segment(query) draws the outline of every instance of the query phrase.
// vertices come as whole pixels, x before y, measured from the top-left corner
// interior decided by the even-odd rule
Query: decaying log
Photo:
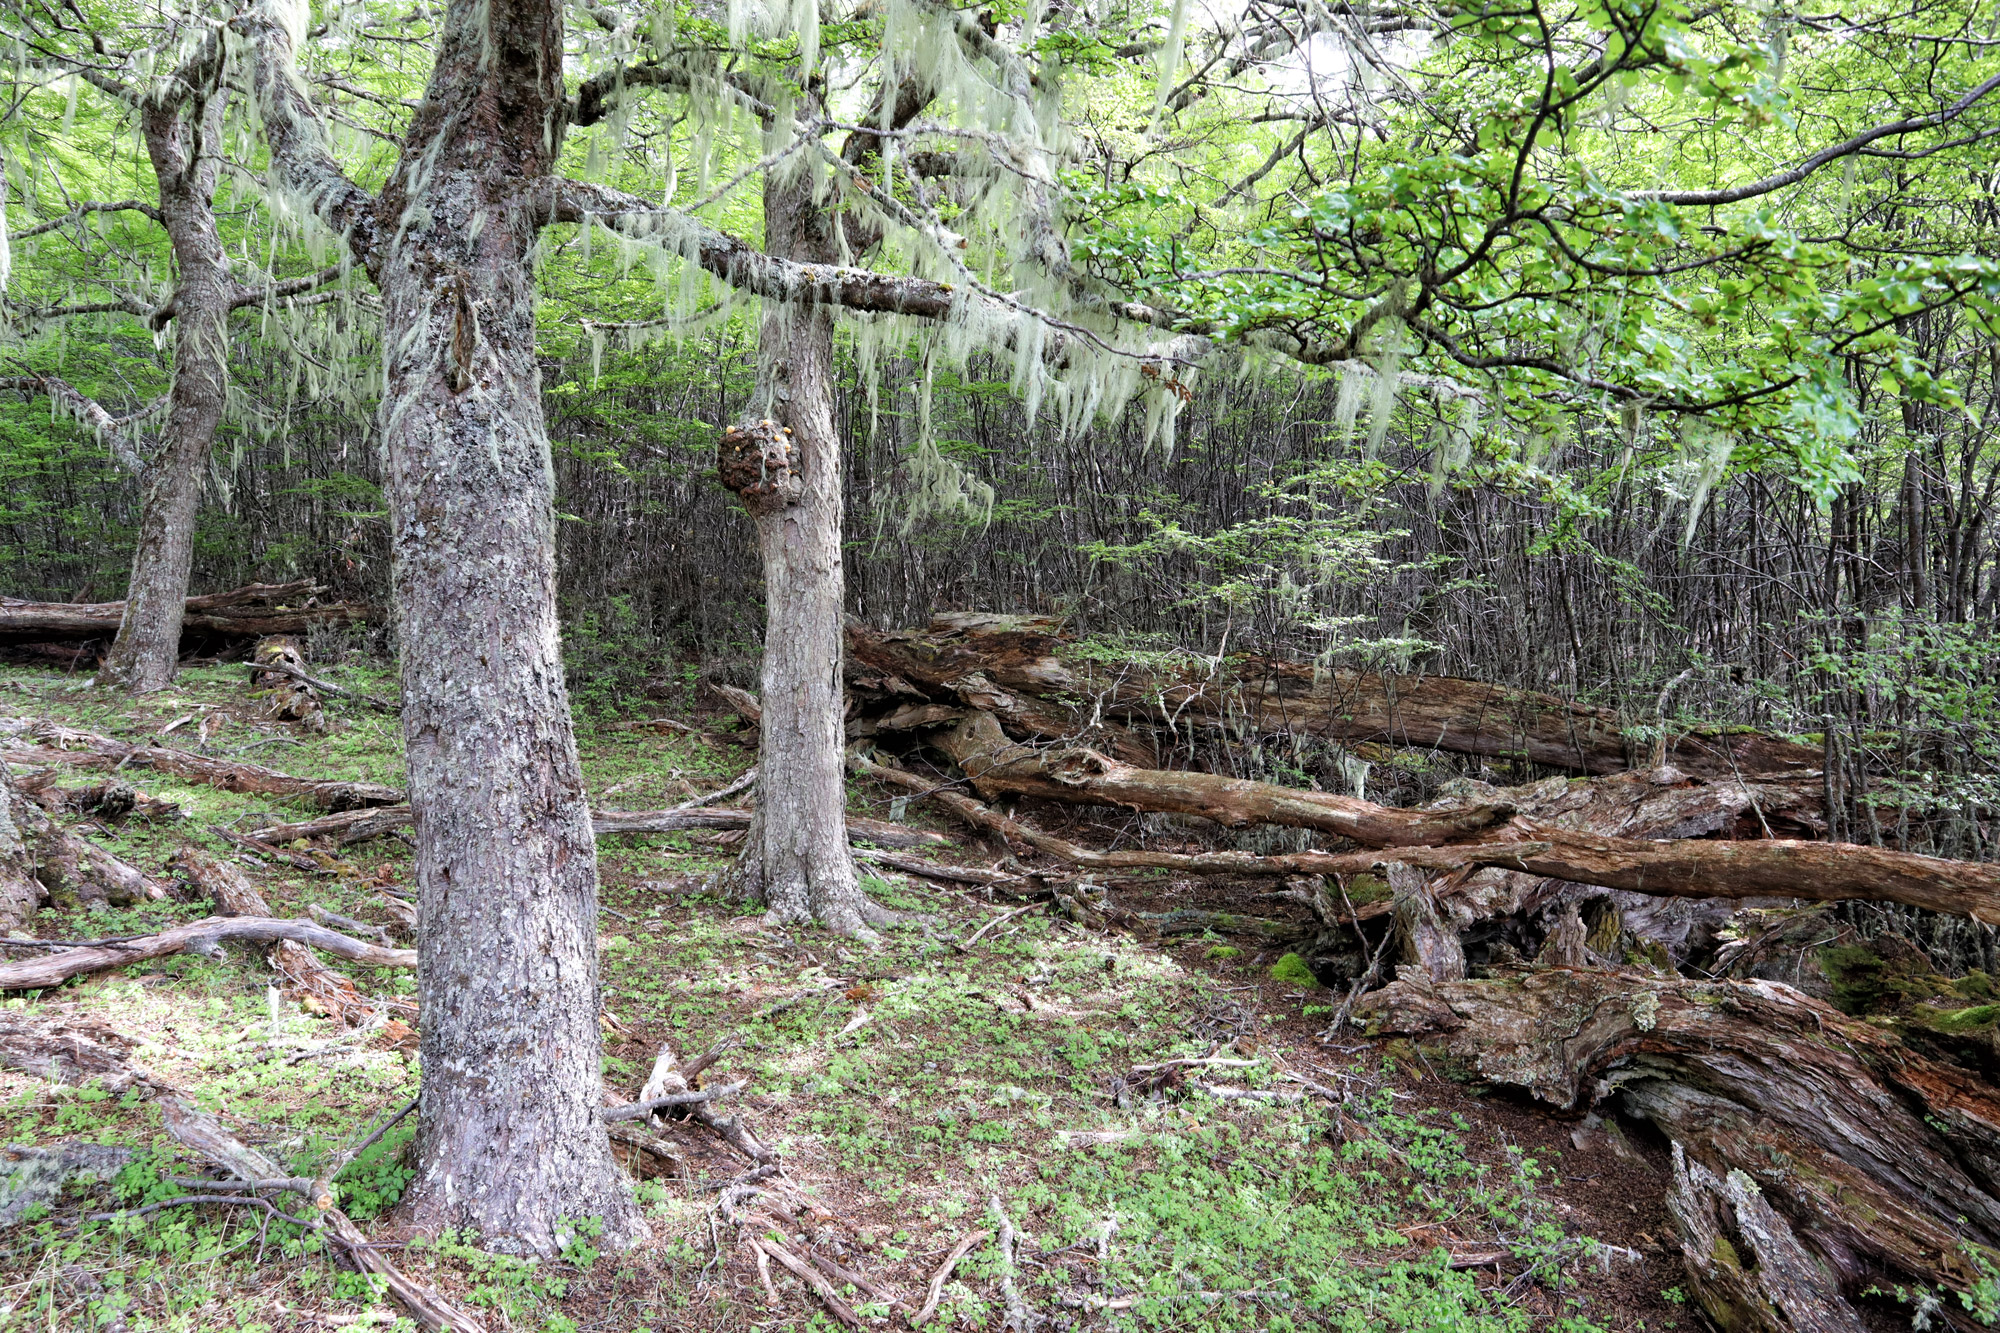
[[[271,918],[275,915],[268,901],[240,870],[229,863],[196,848],[189,847],[178,850],[169,862],[170,867],[187,877],[198,894],[211,900],[218,916]]]
[[[64,828],[0,771],[0,932],[18,931],[44,902],[52,900],[64,906],[132,905],[166,898],[165,888],[106,849]]]
[[[153,1076],[130,1062],[139,1044],[95,1017],[65,1013],[43,1006],[27,1009],[0,1009],[0,1066],[57,1084],[74,1085],[92,1080],[109,1092],[122,1093],[137,1085],[154,1086]]]
[[[365,624],[370,608],[356,603],[312,604],[313,597],[322,590],[308,580],[280,585],[252,585],[225,592],[187,598],[182,639],[198,641],[204,638],[259,638],[272,635],[307,633],[313,626]],[[124,611],[124,601],[86,604],[50,603],[0,598],[0,643],[38,643],[99,638],[109,640],[117,633]]]
[[[269,826],[251,831],[247,836],[258,841],[283,846],[299,839],[332,838],[344,846],[381,836],[411,824],[412,818],[408,805],[394,805],[340,813],[309,821]],[[649,811],[593,810],[593,829],[599,837],[615,834],[653,834],[694,830],[740,830],[749,827],[752,811],[734,808],[684,808]],[[852,816],[847,820],[850,839],[899,848],[945,845],[949,840],[942,835],[876,819]]]
[[[176,802],[150,795],[115,777],[71,787],[56,786],[56,770],[45,769],[23,776],[16,784],[21,793],[51,814],[67,813],[113,819],[134,815],[146,820],[179,819],[184,813]]]
[[[1386,875],[1392,894],[1395,934],[1403,961],[1432,982],[1461,981],[1467,974],[1466,956],[1457,925],[1444,919],[1427,875],[1411,865],[1391,865]]]
[[[258,917],[210,917],[153,934],[111,944],[85,946],[27,959],[0,962],[0,990],[49,988],[76,976],[169,955],[215,942],[238,941],[268,945],[288,939],[370,966],[415,968],[416,951],[386,948],[353,939],[309,921]]]
[[[1787,1243],[1780,1228],[1744,1211],[1743,1191],[1727,1184],[1738,1175],[1753,1184],[1803,1247],[1849,1296],[1873,1281],[1903,1281],[1968,1292],[1981,1276],[1973,1257],[2000,1259],[2000,1091],[1962,1069],[1928,1060],[1883,1031],[1773,981],[1709,982],[1570,969],[1518,969],[1484,980],[1438,983],[1407,967],[1396,981],[1359,1004],[1373,1032],[1432,1040],[1492,1083],[1520,1088],[1559,1110],[1580,1111],[1607,1104],[1653,1123],[1686,1154],[1689,1183],[1678,1204],[1684,1235],[1698,1245],[1721,1220],[1724,1204],[1761,1236],[1753,1246],[1778,1258]],[[1803,1296],[1763,1288],[1763,1299],[1799,1301],[1786,1328],[1834,1326],[1809,1322],[1815,1288],[1801,1276]],[[1689,1262],[1711,1276],[1710,1292],[1744,1291],[1712,1248]],[[1717,1318],[1724,1327],[1780,1327],[1737,1306],[1738,1322]],[[1759,1257],[1736,1255],[1736,1267]]]
[[[35,865],[30,856],[22,823],[23,808],[28,804],[0,772],[0,933],[10,934],[22,928],[47,898],[47,892],[35,872]]]
[[[323,809],[338,811],[397,803],[405,799],[400,791],[377,783],[302,778],[240,760],[208,757],[168,746],[127,744],[110,737],[77,731],[44,722],[26,729],[27,737],[43,742],[38,746],[0,749],[0,758],[15,764],[96,769],[151,768],[182,779],[230,791],[292,798]]]
[[[276,635],[259,640],[252,654],[251,689],[267,691],[271,700],[269,715],[273,720],[299,722],[311,730],[325,732],[327,723],[319,697],[306,675],[303,646],[295,635]]]
[[[973,828],[1043,852],[1076,867],[1091,870],[1164,869],[1196,874],[1284,877],[1298,874],[1335,875],[1366,873],[1391,862],[1445,869],[1482,865],[1518,866],[1524,848],[1520,843],[1435,847],[1399,847],[1394,852],[1332,853],[1308,852],[1260,856],[1243,852],[1172,853],[1137,850],[1102,852],[1041,832],[956,791],[862,755],[858,747],[847,751],[851,771],[902,786],[950,809]]]
[[[1800,1241],[1787,1220],[1772,1207],[1750,1177],[1733,1169],[1722,1179],[1698,1161],[1690,1162],[1681,1143],[1672,1145],[1673,1178],[1667,1202],[1686,1261],[1695,1301],[1719,1327],[1750,1333],[1862,1333],[1865,1327],[1827,1267]]]
[[[989,708],[1018,736],[1089,741],[1121,761],[1147,767],[1157,762],[1136,732],[1117,724],[1312,735],[1352,743],[1381,743],[1535,763],[1594,775],[1624,771],[1641,758],[1616,714],[1542,694],[1442,676],[1365,674],[1245,654],[1212,659],[1190,656],[1177,668],[1084,652],[1049,619],[965,613],[935,617],[926,631],[876,632],[851,622],[846,633],[849,685],[879,697]],[[1706,727],[1674,736],[1663,758],[1690,774],[1718,778],[1810,773],[1821,766],[1819,750],[1753,731]],[[1012,696],[1005,705],[990,699],[995,692]]]
[[[292,939],[280,939],[267,950],[266,959],[272,969],[288,980],[285,993],[309,1011],[323,1014],[350,1027],[373,1018],[379,1005],[365,998],[349,978],[323,964],[304,944]],[[194,848],[184,848],[171,860],[175,868],[188,877],[200,893],[214,901],[219,916],[274,919],[272,906],[240,870],[227,862]],[[391,1006],[414,1013],[414,1006],[407,1001],[394,1001]]]

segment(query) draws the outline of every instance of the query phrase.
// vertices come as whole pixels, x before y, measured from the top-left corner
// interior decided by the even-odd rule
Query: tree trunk
[[[718,470],[754,519],[765,578],[767,621],[763,655],[757,812],[727,882],[732,892],[765,905],[774,924],[816,922],[837,934],[866,937],[892,916],[862,894],[844,826],[842,639],[843,598],[841,449],[832,418],[832,318],[823,307],[769,306],[760,334],[759,374],[752,419],[723,436]],[[813,199],[810,175],[787,176],[774,167],[765,188],[766,252],[815,264],[835,261],[828,215]]]
[[[380,415],[387,451],[404,728],[417,846],[422,1083],[415,1175],[401,1208],[421,1229],[474,1228],[492,1245],[549,1253],[562,1242],[566,1219],[602,1218],[606,1244],[629,1245],[647,1233],[602,1127],[595,847],[560,659],[554,560],[553,474],[536,361],[532,191],[560,144],[564,64],[560,7],[538,0],[454,0],[444,17],[435,66],[400,164],[376,207],[391,223],[378,258],[388,376]]]
[[[137,694],[166,689],[172,684],[178,660],[182,619],[193,555],[193,536],[210,448],[226,402],[228,371],[227,321],[235,291],[212,208],[225,98],[218,91],[211,99],[195,94],[185,117],[180,103],[144,105],[141,128],[158,182],[162,220],[169,235],[178,274],[173,375],[161,447],[141,478],[141,515],[124,612],[115,641],[97,671],[97,683]]]

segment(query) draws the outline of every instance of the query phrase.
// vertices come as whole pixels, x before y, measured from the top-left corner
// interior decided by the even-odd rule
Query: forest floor
[[[1698,1327],[1664,1205],[1664,1155],[1637,1134],[1561,1121],[1487,1095],[1408,1047],[1322,1033],[1340,996],[1295,979],[1278,954],[1211,937],[1161,941],[1086,929],[1035,904],[893,874],[870,877],[871,892],[912,919],[868,948],[809,932],[778,932],[704,890],[730,834],[602,838],[605,1081],[620,1100],[636,1095],[663,1041],[684,1059],[735,1039],[705,1081],[748,1079],[738,1110],[784,1166],[729,1227],[712,1186],[750,1165],[705,1128],[671,1121],[660,1130],[679,1160],[643,1159],[652,1247],[602,1255],[580,1240],[560,1260],[534,1264],[398,1232],[394,1210],[414,1120],[405,1120],[341,1176],[343,1206],[412,1276],[463,1302],[496,1330],[787,1330],[837,1327],[820,1301],[780,1266],[761,1276],[750,1234],[823,1255],[870,1280],[845,1294],[869,1326],[905,1328],[947,1252],[982,1231],[946,1284],[931,1328],[999,1329],[1003,1314],[994,1201],[1018,1230],[1019,1288],[1044,1329],[1661,1330]],[[0,1072],[0,1142],[126,1144],[138,1153],[114,1181],[86,1185],[0,1230],[0,1329],[295,1330],[397,1326],[398,1311],[296,1228],[223,1209],[180,1206],[108,1221],[87,1216],[177,1195],[165,1177],[203,1172],[166,1134],[154,1101]],[[96,1017],[141,1043],[137,1062],[303,1174],[360,1138],[416,1091],[415,1037],[401,1024],[346,1030],[283,997],[259,951],[233,946],[217,957],[173,956],[3,1002]],[[314,777],[404,781],[395,719],[330,699],[328,735],[266,720],[238,665],[187,669],[177,690],[134,703],[45,671],[0,667],[0,716],[41,717],[132,741],[190,716],[167,741]],[[186,844],[236,858],[281,916],[321,908],[391,928],[382,891],[409,887],[410,851],[397,839],[306,851],[316,871],[254,860],[209,830],[309,817],[268,797],[233,794],[147,772],[127,776],[184,810],[180,820],[127,820],[85,830],[154,876]],[[656,809],[717,788],[755,760],[734,721],[656,706],[635,714],[578,717],[593,805]],[[140,933],[208,913],[194,901],[91,913],[46,911],[33,924],[44,939]],[[990,866],[996,853],[913,807],[908,816],[955,838],[936,858]],[[336,963],[368,994],[410,994],[413,975]],[[327,673],[347,686],[392,695],[393,680],[354,664]],[[852,811],[886,818],[892,795],[855,785]],[[644,727],[665,712],[696,728]]]

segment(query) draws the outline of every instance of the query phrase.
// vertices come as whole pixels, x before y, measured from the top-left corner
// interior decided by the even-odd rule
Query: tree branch
[[[276,184],[297,206],[343,237],[354,257],[366,267],[375,260],[380,237],[374,197],[347,177],[330,150],[315,106],[295,71],[294,35],[283,21],[274,0],[262,0],[232,22],[232,28],[244,38],[251,55],[251,88],[260,112]]]
[[[60,216],[9,234],[8,241],[13,243],[39,236],[79,220],[88,212],[140,211],[156,223],[163,223],[163,218],[159,208],[140,200],[134,199],[112,202],[84,202],[75,204],[68,212]]]
[[[343,265],[332,265],[316,273],[303,277],[276,282],[260,288],[241,288],[231,303],[232,310],[297,296],[310,292],[330,282],[337,281],[343,274]]]
[[[734,288],[767,298],[806,304],[832,305],[863,312],[899,314],[934,319],[946,317],[960,298],[949,284],[843,266],[803,264],[774,257],[685,214],[603,186],[553,177],[538,208],[539,221],[572,223],[601,222],[624,235],[667,243]]]
[[[1680,206],[1722,205],[1760,196],[1799,182],[1824,165],[1857,153],[1880,139],[1930,128],[1949,123],[2000,86],[2000,74],[1994,75],[1939,112],[1880,125],[1816,153],[1789,170],[1748,183],[1719,190],[1693,191],[1635,191],[1628,197]]]
[[[155,409],[157,403],[123,418],[113,417],[105,408],[58,376],[32,374],[0,378],[0,387],[25,392],[45,392],[60,411],[88,429],[111,451],[116,460],[136,477],[144,478],[148,467],[124,427]]]

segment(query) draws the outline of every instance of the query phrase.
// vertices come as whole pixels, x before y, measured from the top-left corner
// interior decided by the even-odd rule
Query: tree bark
[[[177,667],[184,606],[192,562],[194,529],[211,445],[227,399],[228,355],[227,320],[237,292],[213,213],[212,198],[224,154],[219,150],[226,96],[220,80],[221,34],[212,32],[204,39],[213,49],[213,62],[202,62],[207,79],[168,101],[149,91],[140,101],[140,128],[158,184],[160,214],[172,247],[177,274],[174,359],[167,416],[158,450],[140,478],[141,513],[123,616],[115,639],[97,672],[97,683],[139,694],[169,688]]]
[[[535,240],[534,185],[547,176],[566,111],[561,7],[546,0],[453,0],[444,13],[426,97],[409,127],[403,156],[375,208],[388,226],[371,265],[383,297],[386,391],[381,409],[402,671],[402,703],[421,907],[418,975],[423,1073],[415,1172],[401,1209],[420,1228],[472,1227],[494,1244],[549,1253],[561,1244],[567,1219],[602,1218],[606,1244],[624,1247],[648,1233],[602,1128],[595,846],[560,659],[554,559],[553,472],[540,395],[531,250]]]
[[[1850,1328],[1824,1319],[1828,1299],[1884,1279],[1969,1291],[1981,1277],[1968,1253],[2000,1260],[2000,1096],[1977,1075],[1920,1056],[1876,1025],[1849,1017],[1782,984],[1764,981],[1711,983],[1559,968],[1509,971],[1486,980],[1436,983],[1410,970],[1359,1005],[1376,1034],[1431,1038],[1489,1082],[1519,1088],[1561,1110],[1579,1112],[1608,1101],[1657,1125],[1688,1163],[1673,1203],[1688,1253],[1699,1295],[1726,1328]],[[1793,1252],[1796,1244],[1811,1263],[1746,1283],[1745,1271]],[[1732,1223],[1752,1253],[1716,1249],[1712,1237],[1722,1222]],[[1739,1176],[1783,1219],[1769,1225]]]
[[[767,616],[761,679],[760,755],[756,813],[726,887],[746,899],[763,903],[773,924],[818,923],[836,934],[872,938],[872,928],[893,918],[862,894],[844,829],[842,642],[843,597],[841,448],[832,417],[832,316],[825,308],[769,305],[760,333],[759,372],[752,418],[724,435],[718,455],[722,481],[739,495],[755,523],[764,573]],[[813,199],[810,173],[767,172],[764,199],[767,253],[810,263],[832,263],[835,257],[828,213]]]

